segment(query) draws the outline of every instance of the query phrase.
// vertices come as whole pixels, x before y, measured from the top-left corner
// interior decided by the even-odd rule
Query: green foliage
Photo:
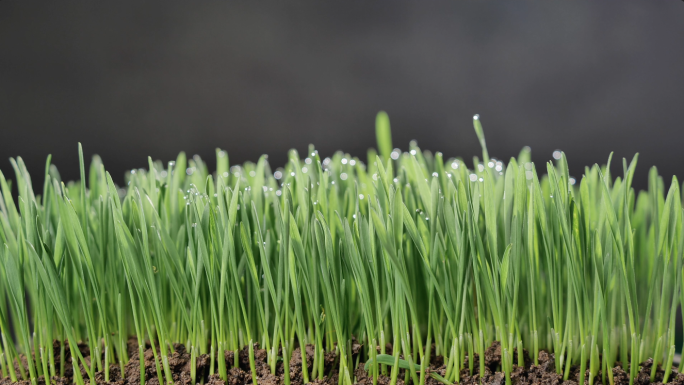
[[[547,165],[541,177],[526,149],[507,163],[489,157],[479,116],[473,122],[483,153],[470,170],[462,160],[420,150],[413,142],[406,153],[392,148],[389,119],[382,111],[375,120],[379,155],[372,149],[366,162],[341,152],[322,160],[312,145],[303,160],[293,149],[286,165],[273,171],[264,156],[257,163],[229,166],[227,152],[217,149],[215,175],[199,156],[189,159],[182,153],[166,166],[150,159],[147,168],[128,171],[124,188],[115,185],[97,156],[87,169],[79,146],[81,181],[64,183],[48,157],[42,190],[36,190],[21,158],[11,159],[16,178],[11,182],[0,173],[0,294],[6,306],[0,306],[0,370],[13,381],[65,374],[52,347],[53,340],[63,341],[59,355],[69,350],[88,378],[75,371],[77,384],[92,381],[98,371],[108,378],[110,365],[126,365],[128,336],[151,342],[160,383],[173,383],[167,358],[176,342],[185,344],[193,361],[206,352],[211,358],[211,373],[228,378],[223,352],[247,349],[254,369],[254,342],[266,350],[271,372],[283,359],[285,384],[290,382],[289,363],[297,345],[313,344],[313,362],[302,352],[304,382],[325,377],[325,353],[335,350],[341,383],[352,384],[356,367],[363,366],[376,382],[380,374],[424,384],[428,376],[444,384],[460,381],[461,370],[476,371],[472,359],[464,369],[465,356],[482,355],[492,341],[500,341],[506,382],[523,357],[513,352],[528,349],[535,363],[540,349],[556,353],[555,370],[567,379],[572,365],[581,365],[580,381],[613,383],[611,368],[619,361],[634,381],[640,362],[653,357],[652,380],[657,366],[673,367],[675,315],[684,296],[682,281],[684,242],[680,185],[674,178],[668,188],[655,169],[650,170],[648,191],[636,192],[631,186],[637,160],[623,161],[623,176],[612,178],[609,164],[589,167],[577,184],[569,174],[565,155]],[[432,343],[447,365],[444,376],[428,371]],[[84,359],[76,345],[79,340],[89,345],[92,359]],[[31,351],[26,366],[14,364]]]
[[[378,148],[382,157],[383,161],[389,159],[392,149],[391,132],[390,126],[389,117],[385,111],[381,111],[377,114],[376,121],[376,136],[377,140]]]

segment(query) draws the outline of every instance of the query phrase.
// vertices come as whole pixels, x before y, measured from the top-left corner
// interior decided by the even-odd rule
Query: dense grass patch
[[[140,360],[141,382],[145,382],[144,347],[150,345],[159,383],[174,382],[169,359],[181,342],[190,354],[192,382],[200,381],[196,361],[207,353],[210,373],[226,381],[230,364],[224,358],[230,351],[235,365],[246,346],[253,384],[260,380],[255,369],[255,343],[267,352],[265,360],[273,374],[281,366],[283,383],[290,384],[290,361],[302,360],[302,382],[327,378],[326,357],[335,357],[334,369],[340,384],[353,384],[358,367],[365,368],[375,382],[381,376],[423,384],[427,381],[458,382],[464,374],[485,373],[485,351],[493,341],[499,341],[502,355],[497,368],[510,384],[512,371],[524,364],[523,348],[537,365],[540,349],[555,354],[554,372],[568,380],[572,366],[579,365],[579,382],[614,384],[612,368],[619,362],[633,382],[643,361],[652,357],[651,382],[660,366],[668,383],[674,356],[675,317],[680,302],[684,243],[680,186],[675,178],[668,184],[651,168],[648,191],[635,192],[631,185],[637,159],[622,161],[623,175],[612,177],[609,165],[588,167],[576,184],[569,174],[565,155],[537,170],[527,148],[506,163],[489,157],[478,116],[473,122],[484,153],[470,162],[422,150],[413,142],[406,153],[392,147],[388,115],[379,113],[376,124],[379,153],[370,149],[366,161],[339,152],[324,160],[312,145],[303,156],[291,150],[287,166],[273,170],[264,155],[258,162],[230,167],[227,153],[217,149],[215,174],[198,156],[188,160],[183,153],[167,165],[149,160],[148,167],[129,171],[124,188],[116,186],[97,156],[86,166],[81,153],[81,182],[64,183],[48,157],[42,186],[34,186],[21,158],[11,160],[16,173],[13,183],[0,173],[0,297],[7,306],[0,306],[0,370],[13,381],[64,376],[70,365],[82,365],[71,377],[79,385],[120,367],[120,373],[131,360]],[[440,373],[428,369],[432,354],[445,358]],[[140,350],[129,353],[127,337],[135,335]],[[86,343],[91,354],[85,358],[78,342]],[[311,356],[302,347],[310,344]]]

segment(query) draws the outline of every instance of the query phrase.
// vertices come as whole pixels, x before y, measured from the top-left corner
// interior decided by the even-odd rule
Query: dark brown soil
[[[579,366],[572,366],[570,373],[570,380],[564,381],[555,371],[555,356],[541,350],[538,359],[539,365],[533,365],[527,351],[523,351],[525,365],[521,367],[515,365],[511,375],[512,385],[578,385],[579,377]],[[224,358],[227,371],[227,381],[221,380],[216,367],[213,375],[209,375],[210,358],[207,354],[197,357],[196,364],[197,382],[209,385],[252,385],[252,377],[249,365],[248,347],[239,352],[238,367],[234,366],[234,353],[230,351],[225,353]],[[468,356],[461,374],[461,385],[480,385],[480,381],[487,385],[505,385],[504,374],[500,371],[501,359],[501,348],[499,342],[494,342],[485,352],[485,373],[479,374],[479,357],[476,353],[473,358],[475,372],[471,377],[468,370]],[[95,374],[95,382],[99,385],[138,385],[140,381],[140,364],[138,360],[138,345],[136,339],[132,338],[128,342],[128,352],[131,359],[126,365],[124,379],[118,365],[110,365],[110,381],[105,383],[103,371]],[[174,352],[169,358],[169,364],[174,383],[180,385],[191,385],[191,364],[190,355],[182,344],[174,344]],[[276,373],[272,374],[267,363],[267,352],[255,344],[255,364],[259,385],[279,385],[284,383],[284,371],[283,362],[279,361],[276,366]],[[337,372],[338,359],[334,353],[328,352],[325,357],[324,366],[324,379],[312,379],[311,384],[322,385],[337,385],[339,376]],[[298,346],[293,352],[290,363],[290,381],[292,385],[303,385],[301,350]],[[152,350],[148,343],[144,355],[146,385],[159,385]],[[68,385],[73,383],[73,372],[69,349],[65,349],[65,377],[54,377],[49,380],[51,385]],[[640,364],[639,373],[634,385],[650,385],[650,373],[653,361],[650,359]],[[446,370],[443,357],[435,355],[434,346],[428,371],[445,376]],[[360,364],[353,374],[356,383],[364,385],[372,385],[373,379],[362,369],[364,365]],[[616,385],[630,385],[627,374],[620,365],[612,369]],[[673,371],[670,376],[669,384],[684,385],[684,375]],[[313,345],[306,345],[306,359],[310,371],[313,362],[314,350]],[[653,385],[662,385],[664,372],[659,366]],[[400,370],[397,385],[413,384],[410,375],[408,383],[404,383],[406,371]],[[354,341],[352,345],[352,353],[355,360],[363,347]],[[86,344],[79,344],[79,348],[86,359],[90,360],[90,353]],[[378,385],[389,385],[391,381],[389,376],[381,375],[378,379]],[[59,343],[55,342],[53,346],[57,367],[59,367]],[[0,373],[0,385],[12,384],[9,378]],[[436,380],[426,375],[426,385],[442,385]],[[81,372],[86,384],[90,384],[85,371],[81,365]],[[601,385],[601,371],[593,383]],[[38,385],[47,385],[42,375],[38,381]],[[31,385],[30,381],[18,381],[19,385]],[[392,346],[388,344],[385,352],[392,352]],[[514,362],[517,362],[517,350],[514,354]],[[588,385],[588,373],[584,385]],[[26,359],[22,363],[26,368]],[[17,374],[19,369],[15,362]]]

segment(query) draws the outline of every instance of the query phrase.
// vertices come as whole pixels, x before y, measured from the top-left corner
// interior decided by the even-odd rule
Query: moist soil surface
[[[539,352],[538,360],[539,366],[534,364],[524,349],[524,367],[514,365],[511,375],[512,385],[578,385],[580,366],[572,366],[569,378],[566,382],[555,371],[555,356],[544,351]],[[227,381],[222,380],[217,374],[209,375],[210,357],[206,354],[198,356],[196,360],[196,373],[198,383],[209,385],[244,385],[253,384],[249,362],[248,347],[239,352],[237,367],[234,363],[234,351],[226,352],[224,356],[227,373]],[[481,375],[479,371],[479,356],[474,354],[474,373],[471,377],[468,370],[469,364],[467,356],[461,374],[460,385],[480,385],[481,380],[486,385],[505,385],[505,375],[500,371],[501,357],[501,346],[496,340],[485,352],[485,372]],[[95,381],[98,385],[140,385],[140,363],[138,359],[138,345],[136,339],[132,338],[128,342],[128,352],[131,359],[125,366],[125,376],[122,377],[120,367],[114,364],[110,365],[109,382],[104,381],[104,372],[96,372]],[[169,364],[175,385],[192,385],[190,355],[182,344],[174,344],[174,354],[169,356]],[[255,344],[255,363],[258,385],[279,385],[284,383],[284,372],[282,360],[277,362],[275,375],[271,373],[267,360],[267,352]],[[338,361],[335,353],[327,353],[324,362],[324,378],[311,381],[312,384],[329,385],[337,385],[339,375],[337,371]],[[303,385],[301,352],[298,346],[293,352],[290,364],[290,384],[295,385]],[[146,384],[159,385],[152,349],[148,344],[145,351],[144,358]],[[65,377],[52,377],[49,384],[58,385],[73,384],[73,370],[69,350],[65,349]],[[638,378],[634,381],[634,385],[649,385],[652,360],[650,359],[640,364]],[[361,362],[353,374],[355,383],[366,385],[373,385],[373,378],[366,373]],[[428,370],[444,376],[446,372],[443,357],[432,354],[431,362]],[[628,373],[620,366],[612,368],[615,385],[629,385]],[[684,375],[673,371],[670,376],[669,384],[684,385]],[[305,348],[309,371],[313,362],[314,347],[308,344]],[[659,366],[653,384],[661,385],[665,373]],[[405,371],[400,369],[397,385],[407,385],[413,383],[409,377],[408,383],[404,383]],[[85,344],[79,344],[79,349],[88,362],[91,354]],[[388,370],[388,376],[381,375],[378,379],[378,385],[389,385],[391,381]],[[59,354],[60,344],[56,341],[53,345],[56,360],[55,365],[59,368]],[[14,384],[9,378],[0,372],[0,385]],[[426,376],[426,385],[443,385],[432,377]],[[353,343],[353,359],[361,350],[361,345]],[[80,370],[86,384],[89,384],[88,376],[81,365]],[[600,370],[593,384],[601,385],[601,374]],[[37,385],[47,385],[41,375]],[[31,385],[31,381],[19,381],[15,384]],[[19,373],[18,363],[15,363],[15,373]],[[514,362],[518,362],[516,350],[514,354]],[[584,385],[588,385],[588,370]],[[26,366],[26,359],[22,358],[22,365]],[[219,373],[216,367],[213,373]]]

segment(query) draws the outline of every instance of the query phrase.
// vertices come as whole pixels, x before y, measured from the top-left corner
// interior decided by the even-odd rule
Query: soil
[[[578,385],[580,368],[576,365],[571,368],[569,380],[563,381],[562,376],[555,373],[555,355],[540,350],[538,358],[539,365],[534,365],[526,350],[523,350],[525,366],[514,365],[511,375],[512,385]],[[205,354],[197,357],[196,364],[197,382],[208,385],[252,385],[252,377],[249,364],[248,347],[239,352],[238,366],[234,366],[234,352],[228,351],[224,356],[227,372],[227,381],[222,380],[217,374],[209,375],[210,357]],[[479,374],[480,357],[474,353],[474,373],[471,377],[468,370],[468,356],[461,372],[461,385],[480,385],[480,379],[486,385],[505,385],[504,374],[500,371],[501,359],[501,345],[495,341],[485,352],[485,373]],[[96,385],[140,385],[140,364],[138,358],[138,345],[135,337],[128,340],[128,353],[131,358],[125,367],[125,375],[122,379],[120,366],[112,364],[110,368],[110,381],[105,383],[103,371],[95,374]],[[190,355],[182,344],[174,344],[174,354],[169,356],[169,364],[175,385],[191,385]],[[271,373],[267,360],[267,352],[255,344],[255,366],[259,385],[280,385],[284,383],[284,370],[282,361],[277,362],[275,374]],[[339,376],[337,371],[338,361],[334,353],[328,352],[324,359],[325,377],[311,381],[313,385],[337,385]],[[301,351],[298,346],[293,352],[290,363],[290,381],[292,385],[303,385]],[[146,385],[159,385],[156,368],[151,347],[147,344],[144,357]],[[50,385],[68,385],[73,383],[73,371],[69,349],[65,349],[65,377],[51,377]],[[640,364],[638,376],[633,385],[650,385],[650,374],[653,361],[650,359]],[[428,371],[445,376],[446,370],[443,357],[435,355],[434,346]],[[363,369],[361,363],[354,373],[356,383],[363,385],[373,385],[373,379]],[[612,369],[616,385],[630,385],[626,371],[619,365]],[[669,384],[684,385],[684,375],[673,371],[670,376]],[[314,355],[314,346],[306,345],[305,352],[310,371]],[[656,373],[654,385],[662,385],[664,373],[660,365]],[[396,385],[408,385],[413,383],[410,377],[408,383],[404,384],[405,370],[400,370]],[[79,344],[79,349],[88,362],[91,354],[86,344]],[[352,355],[355,360],[362,349],[361,345],[353,341],[352,346]],[[389,385],[391,381],[389,376],[379,375],[378,385]],[[55,341],[53,345],[57,367],[59,367],[59,342]],[[432,377],[426,376],[426,385],[443,385]],[[0,372],[0,385],[14,384]],[[84,369],[80,366],[81,373],[85,381],[89,385],[89,381]],[[600,370],[594,383],[600,385],[601,374]],[[31,385],[30,381],[17,381],[18,385]],[[47,385],[41,375],[37,385]],[[386,352],[391,352],[393,347],[389,343],[386,348]],[[22,356],[22,364],[26,369],[26,359]],[[583,385],[588,385],[588,372]],[[518,361],[516,351],[514,351],[514,362]],[[19,367],[15,362],[15,369],[18,374]]]

